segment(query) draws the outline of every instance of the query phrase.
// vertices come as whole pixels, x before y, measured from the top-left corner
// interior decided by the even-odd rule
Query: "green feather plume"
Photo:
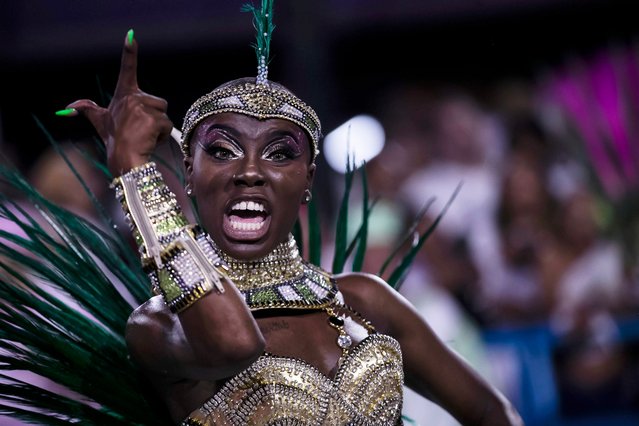
[[[260,9],[256,7],[251,3],[247,3],[241,6],[241,12],[250,12],[253,16],[253,25],[256,31],[256,41],[251,45],[255,50],[258,63],[258,67],[263,64],[267,67],[270,57],[270,46],[272,34],[275,28],[273,21],[273,0],[262,0]]]
[[[124,338],[125,324],[132,310],[150,296],[148,280],[141,268],[138,255],[116,231],[105,209],[85,185],[85,189],[91,196],[104,222],[98,226],[50,202],[37,192],[17,169],[4,162],[0,167],[0,183],[12,194],[20,194],[22,201],[17,201],[5,192],[0,193],[0,218],[13,229],[0,229],[0,413],[30,423],[48,425],[79,423],[86,425],[156,425],[167,424],[165,413],[148,389],[141,374],[129,359]],[[41,379],[52,383],[54,387],[44,389],[37,385]],[[30,372],[38,381],[22,379],[24,372]],[[79,179],[79,175],[62,151],[58,150]],[[55,148],[58,144],[47,134]]]

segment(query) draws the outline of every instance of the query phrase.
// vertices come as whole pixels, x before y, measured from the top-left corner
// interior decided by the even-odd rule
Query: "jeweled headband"
[[[272,23],[273,0],[262,0],[262,5],[259,10],[250,4],[244,5],[242,11],[251,11],[254,17],[253,21],[257,34],[257,41],[254,45],[258,61],[258,72],[257,77],[243,78],[224,83],[195,101],[188,110],[185,116],[182,129],[181,149],[185,156],[190,156],[190,136],[195,127],[204,119],[215,114],[227,112],[239,113],[260,119],[277,118],[284,119],[292,122],[304,129],[309,136],[313,145],[312,160],[319,154],[319,142],[321,135],[321,125],[318,117],[314,110],[285,87],[280,84],[267,80],[270,37],[274,27]]]
[[[321,127],[319,119],[315,111],[282,85],[273,82],[255,83],[256,78],[251,77],[231,81],[224,84],[196,100],[188,110],[183,122],[181,147],[184,154],[189,156],[190,143],[189,139],[192,131],[203,119],[212,115],[225,112],[239,113],[260,119],[279,118],[291,121],[305,130],[310,137],[313,146],[312,159],[316,157],[319,152],[318,146],[321,135]]]

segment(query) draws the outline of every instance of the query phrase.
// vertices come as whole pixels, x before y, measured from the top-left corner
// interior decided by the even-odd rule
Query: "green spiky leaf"
[[[388,284],[397,290],[399,290],[407,273],[409,268],[418,252],[428,237],[432,234],[457,195],[460,190],[462,185],[460,183],[456,188],[444,207],[440,212],[432,223],[420,237],[403,258],[401,262],[393,272],[388,280]]]

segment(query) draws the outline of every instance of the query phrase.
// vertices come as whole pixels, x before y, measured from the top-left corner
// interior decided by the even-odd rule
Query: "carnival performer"
[[[108,166],[115,177],[113,185],[139,245],[142,263],[157,294],[131,313],[125,336],[131,356],[149,378],[167,406],[175,425],[402,425],[402,390],[404,384],[442,406],[464,425],[522,425],[521,419],[511,403],[443,343],[408,301],[376,275],[361,273],[332,274],[302,259],[292,232],[301,205],[309,202],[321,136],[320,122],[314,110],[285,87],[267,78],[268,52],[261,52],[257,77],[240,78],[223,84],[196,100],[184,117],[180,142],[184,158],[187,194],[196,200],[199,224],[190,224],[151,158],[157,145],[167,140],[173,129],[165,100],[141,91],[137,82],[138,44],[131,29],[125,38],[118,81],[111,101],[106,109],[85,98],[68,104],[68,115],[85,115],[106,145]]]

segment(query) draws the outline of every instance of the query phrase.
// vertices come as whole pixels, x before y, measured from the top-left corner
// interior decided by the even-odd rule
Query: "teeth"
[[[250,223],[240,222],[231,222],[231,227],[232,225],[233,229],[244,231],[254,231],[258,230],[263,226],[265,222],[263,221],[261,222],[254,222]]]
[[[245,210],[254,211],[258,211],[262,212],[265,211],[265,207],[260,203],[259,203],[252,201],[241,201],[232,206],[232,210],[239,210],[243,211]]]

